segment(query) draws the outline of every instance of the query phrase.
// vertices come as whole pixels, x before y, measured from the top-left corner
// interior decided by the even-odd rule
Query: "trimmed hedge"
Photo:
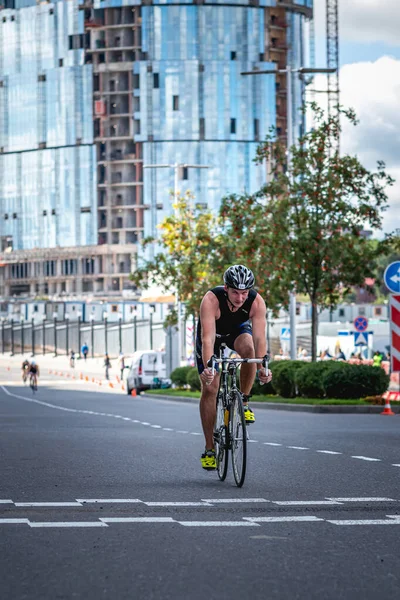
[[[296,371],[304,367],[304,361],[288,361],[274,361],[270,366],[273,377],[273,386],[277,394],[285,398],[294,398],[297,394],[297,387],[295,378],[296,376]]]
[[[341,374],[350,366],[346,363],[333,361],[322,361],[324,362],[303,363],[303,367],[298,370],[295,375],[298,395],[300,396],[312,398],[322,398],[326,397],[326,390],[324,384],[324,378],[327,373],[331,373],[333,371],[337,371]]]
[[[322,379],[323,387],[328,398],[363,398],[363,397],[380,395],[388,389],[390,378],[382,368],[365,365],[347,365],[346,369],[331,369],[325,372]]]
[[[197,367],[191,367],[187,374],[187,383],[190,387],[191,392],[192,391],[200,391],[201,389],[201,384],[198,372]]]
[[[171,378],[172,383],[179,387],[183,387],[183,386],[187,385],[187,376],[189,372],[193,367],[189,366],[185,366],[181,367],[178,367],[172,371],[170,378]]]

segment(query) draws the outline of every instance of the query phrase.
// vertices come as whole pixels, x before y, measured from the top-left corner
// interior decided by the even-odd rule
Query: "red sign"
[[[400,372],[400,295],[392,294],[390,302],[391,338],[391,372]]]

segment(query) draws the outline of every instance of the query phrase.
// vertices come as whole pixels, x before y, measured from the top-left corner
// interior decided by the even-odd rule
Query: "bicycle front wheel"
[[[220,480],[224,481],[227,474],[229,453],[228,452],[227,442],[228,434],[228,429],[224,421],[224,409],[223,404],[220,398],[217,399],[216,413],[216,417],[213,436],[214,436],[214,440],[217,465],[217,472]]]
[[[247,451],[247,436],[246,425],[241,393],[236,391],[231,393],[233,394],[230,412],[230,433],[231,441],[232,465],[235,482],[238,487],[242,487],[244,482],[246,473]]]

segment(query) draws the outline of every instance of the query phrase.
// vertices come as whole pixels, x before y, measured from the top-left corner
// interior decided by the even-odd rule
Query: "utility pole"
[[[289,168],[291,157],[291,149],[295,142],[293,138],[293,118],[292,93],[292,83],[293,73],[297,73],[301,77],[306,74],[318,74],[323,73],[328,74],[337,71],[333,68],[307,68],[303,67],[297,68],[293,68],[289,65],[284,69],[277,69],[257,70],[241,72],[241,75],[256,75],[285,73],[287,78],[287,164]],[[290,335],[290,356],[293,361],[297,358],[296,318],[296,292],[294,288],[289,294]]]
[[[174,170],[174,200],[176,203],[179,193],[179,173],[184,171],[184,169],[194,168],[199,169],[208,169],[209,165],[178,163],[172,164],[154,164],[144,165],[143,169],[153,169],[168,168]],[[183,340],[182,331],[181,303],[179,299],[178,290],[175,294],[176,298],[176,306],[178,318],[178,337],[179,367],[183,359],[182,338]],[[177,216],[177,211],[175,207],[175,216]]]

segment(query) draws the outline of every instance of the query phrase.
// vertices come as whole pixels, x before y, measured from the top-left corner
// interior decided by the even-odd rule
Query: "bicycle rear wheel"
[[[217,398],[216,417],[213,436],[214,440],[217,465],[217,472],[220,480],[224,481],[227,474],[229,453],[227,445],[228,435],[228,429],[224,422],[224,407],[220,398]]]
[[[247,432],[242,399],[242,395],[237,391],[232,392],[232,401],[230,411],[230,433],[231,441],[232,465],[235,482],[238,487],[242,487],[245,479],[247,458]]]

